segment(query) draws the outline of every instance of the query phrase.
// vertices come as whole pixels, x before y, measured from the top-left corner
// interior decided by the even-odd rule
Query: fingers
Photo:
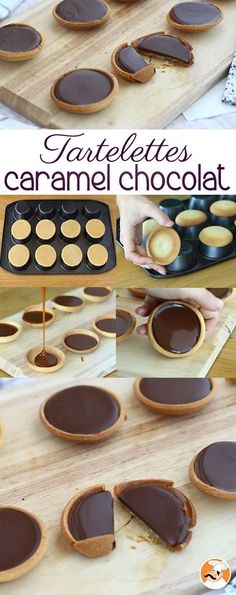
[[[163,226],[171,227],[175,224],[174,223],[168,216],[165,212],[161,210],[158,206],[153,203],[150,203],[147,210],[148,210],[148,216],[155,220],[158,223]]]
[[[209,311],[218,311],[224,307],[224,302],[216,297],[209,291],[207,289],[199,288],[194,289],[183,290],[183,295],[186,294],[186,300],[190,298],[192,302],[194,302],[199,307]]]
[[[213,330],[218,321],[220,313],[218,312],[220,311],[214,311],[202,309],[200,309],[200,311],[202,314],[205,321],[206,331],[206,335],[209,336]]]
[[[160,300],[155,297],[148,295],[145,298],[144,303],[135,310],[136,313],[141,316],[146,317],[150,315],[154,308],[158,306]]]
[[[147,324],[143,324],[143,325],[138,326],[136,330],[137,334],[141,336],[143,336],[147,335]]]

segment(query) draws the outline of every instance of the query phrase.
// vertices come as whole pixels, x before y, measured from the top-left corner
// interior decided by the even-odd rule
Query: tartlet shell
[[[28,312],[35,311],[42,311],[42,304],[36,304],[38,305],[33,305],[26,308],[25,309],[23,313],[23,315]],[[50,314],[53,317],[47,321],[45,321],[45,327],[50,325],[54,320],[55,318],[55,314],[52,309],[51,309],[47,307],[45,308],[45,312]],[[22,318],[25,324],[34,328],[41,328],[43,327],[43,323],[38,323],[40,324],[28,322]]]
[[[170,26],[176,29],[181,31],[192,32],[198,32],[209,30],[213,28],[219,24],[224,20],[224,17],[222,11],[220,11],[220,14],[218,19],[212,23],[205,24],[199,25],[193,25],[181,24],[177,22],[173,19],[171,17],[171,10],[167,15],[167,21]],[[220,10],[219,7],[215,7],[217,6],[212,3],[208,3],[210,4],[219,10]]]
[[[232,492],[219,489],[209,485],[200,480],[195,472],[195,471],[194,467],[195,461],[199,453],[196,454],[192,460],[190,464],[189,471],[189,476],[191,481],[196,488],[202,492],[203,492],[208,495],[219,499],[232,500],[236,500],[236,492]]]
[[[119,315],[129,320],[130,321],[130,325],[128,329],[122,335],[118,336],[116,336],[116,341],[117,343],[127,339],[133,332],[135,328],[136,324],[136,320],[134,316],[129,312],[125,310],[121,309],[117,309],[116,311],[117,315]]]
[[[93,352],[94,351],[99,347],[100,341],[100,340],[97,334],[96,334],[92,331],[85,329],[74,329],[70,331],[69,331],[64,335],[63,342],[64,347],[68,350],[79,355],[86,355]],[[78,350],[68,346],[65,342],[66,337],[70,336],[75,334],[86,335],[91,337],[95,339],[97,343],[92,347],[88,349]]]
[[[63,352],[57,348],[53,346],[49,345],[46,345],[46,351],[53,354],[58,358],[58,362],[55,366],[49,367],[40,367],[36,365],[35,365],[34,361],[35,357],[39,354],[40,350],[40,348],[39,347],[35,347],[29,350],[26,355],[27,362],[29,366],[31,369],[40,373],[52,373],[57,371],[61,368],[63,367],[65,360],[65,356]]]
[[[98,327],[97,326],[97,322],[99,322],[101,320],[112,319],[116,320],[116,315],[114,314],[110,314],[112,315],[106,315],[102,316],[102,315],[96,318],[93,324],[93,327],[96,331],[97,332],[103,336],[107,337],[108,338],[116,338],[116,333],[114,333],[102,330]]]
[[[135,397],[146,407],[153,412],[158,414],[178,416],[185,415],[196,412],[202,409],[208,405],[212,401],[215,396],[216,392],[216,381],[212,378],[210,379],[211,385],[211,390],[207,396],[200,400],[192,403],[180,404],[168,404],[160,403],[152,401],[141,392],[140,388],[141,378],[135,380],[133,385]]]
[[[99,72],[103,74],[112,81],[112,90],[109,95],[100,101],[95,103],[85,104],[87,105],[81,104],[77,105],[73,104],[70,104],[58,99],[55,94],[55,87],[59,81],[69,74],[70,74],[76,70],[74,69],[66,72],[56,79],[51,88],[51,96],[59,108],[67,112],[76,114],[85,113],[94,113],[106,108],[113,100],[118,92],[119,86],[117,79],[113,74],[104,69],[98,68],[87,68],[85,69]],[[77,71],[82,69],[76,69]]]
[[[11,62],[26,61],[31,59],[35,57],[41,50],[45,42],[44,36],[34,27],[31,25],[24,23],[11,23],[11,25],[15,25],[25,27],[29,27],[35,30],[41,37],[41,41],[39,45],[35,48],[29,51],[25,52],[8,52],[1,50],[0,51],[0,60],[3,60]]]
[[[140,70],[135,73],[128,72],[124,70],[117,64],[116,57],[120,50],[126,47],[130,47],[128,43],[123,43],[114,50],[111,57],[111,64],[116,74],[120,77],[127,81],[132,82],[136,82],[145,83],[149,81],[155,74],[156,70],[153,64],[149,63],[144,68]]]
[[[22,332],[22,325],[14,321],[6,319],[2,319],[4,320],[0,320],[0,323],[5,324],[3,323],[8,324],[13,326],[18,330],[12,335],[8,336],[4,337],[5,336],[0,336],[0,344],[3,343],[7,343],[11,342],[15,340],[19,337]]]
[[[186,63],[176,58],[166,57],[168,56],[162,56],[155,53],[149,52],[142,50],[140,50],[138,46],[139,46],[140,42],[147,38],[148,37],[149,38],[158,35],[164,35],[162,36],[169,35],[162,31],[158,31],[160,32],[155,32],[148,35],[145,35],[140,37],[136,39],[132,42],[133,47],[140,53],[143,55],[150,55],[154,57],[152,58],[157,58],[170,61],[185,67],[191,66],[194,62],[194,56],[192,50],[193,50],[192,46],[186,41],[181,38],[178,39],[189,49],[191,57],[190,61]],[[172,35],[172,37],[177,37],[174,35]]]
[[[84,22],[78,22],[68,21],[60,17],[56,12],[57,7],[60,3],[60,2],[54,7],[52,12],[53,16],[58,23],[63,26],[70,29],[77,30],[86,30],[98,28],[102,26],[109,20],[110,16],[110,9],[108,5],[104,0],[100,0],[100,1],[106,8],[106,14],[100,19],[96,19],[92,21]]]

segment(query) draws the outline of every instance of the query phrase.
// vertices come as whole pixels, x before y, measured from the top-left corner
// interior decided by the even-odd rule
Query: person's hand
[[[129,260],[135,264],[149,269],[153,269],[163,275],[165,275],[166,271],[164,267],[154,262],[147,254],[146,250],[141,246],[142,240],[142,223],[148,218],[152,218],[160,225],[170,227],[174,225],[173,221],[155,204],[151,200],[144,196],[132,196],[117,196],[117,202],[120,213],[120,239],[123,246],[126,259]]]
[[[214,328],[217,322],[221,308],[224,306],[224,302],[214,296],[211,292],[206,289],[202,289],[198,288],[194,289],[168,289],[162,288],[160,289],[148,289],[145,299],[143,304],[136,309],[136,313],[141,316],[146,317],[150,315],[154,308],[156,308],[162,300],[181,300],[196,306],[200,311],[205,321],[206,327],[206,334],[209,335]],[[147,324],[143,324],[137,327],[137,333],[140,335],[147,335]]]

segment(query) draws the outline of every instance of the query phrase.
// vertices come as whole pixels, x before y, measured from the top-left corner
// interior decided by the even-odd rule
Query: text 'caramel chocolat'
[[[153,56],[162,57],[178,63],[179,64],[185,66],[190,66],[194,61],[194,57],[192,51],[192,46],[187,42],[173,35],[162,33],[164,32],[159,32],[141,37],[134,41],[132,45],[138,52]]]
[[[192,504],[183,493],[173,487],[173,482],[169,482],[160,480],[144,480],[140,481],[132,481],[125,483],[116,485],[114,489],[116,495],[122,504],[130,510],[133,514],[147,525],[155,534],[159,536],[162,540],[170,549],[177,550],[181,550],[187,545],[191,538],[192,534],[190,530],[196,523],[196,514]]]

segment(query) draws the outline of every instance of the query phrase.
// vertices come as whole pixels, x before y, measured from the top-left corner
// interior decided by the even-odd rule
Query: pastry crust
[[[82,303],[76,306],[70,306],[59,304],[53,299],[50,300],[54,308],[60,311],[65,312],[69,312],[67,313],[78,311],[84,306],[84,301],[82,301]]]
[[[99,347],[100,341],[100,340],[97,334],[96,334],[92,331],[85,329],[74,329],[64,335],[63,342],[65,348],[70,351],[81,355],[86,354],[86,355],[93,352],[94,351]],[[68,336],[75,335],[77,335],[76,334],[88,336],[94,338],[96,341],[96,345],[88,349],[81,349],[81,350],[70,347],[66,344],[65,340]]]
[[[52,354],[56,356],[58,360],[57,364],[55,366],[47,367],[43,367],[37,366],[34,362],[35,358],[39,353],[41,349],[40,347],[35,347],[28,351],[26,355],[26,359],[28,364],[31,369],[40,373],[48,374],[49,373],[55,372],[62,368],[65,362],[65,356],[63,352],[57,348],[54,348],[56,347],[47,344],[45,348],[47,352]]]
[[[131,46],[127,42],[118,46],[113,52],[111,58],[111,64],[116,74],[125,80],[132,82],[136,82],[145,83],[149,81],[156,74],[156,70],[153,64],[149,63],[142,69],[134,73],[123,70],[118,64],[116,58],[118,53],[123,49]]]
[[[211,385],[211,389],[208,395],[198,401],[193,402],[189,403],[175,404],[161,403],[154,401],[145,396],[140,389],[141,378],[135,380],[133,385],[135,397],[147,408],[153,412],[158,414],[178,416],[182,415],[186,415],[197,412],[210,404],[216,394],[216,381],[212,378],[210,379]]]
[[[191,45],[185,40],[179,37],[178,38],[183,45],[190,51],[190,58],[189,62],[184,62],[176,58],[170,58],[172,57],[158,55],[158,53],[150,52],[144,51],[146,50],[139,49],[139,44],[145,39],[153,37],[157,35],[165,36],[167,35],[176,38],[176,36],[175,35],[167,34],[162,31],[158,31],[160,32],[155,32],[138,38],[132,42],[132,46],[141,54],[143,55],[147,55],[151,56],[155,58],[159,58],[165,60],[167,60],[174,63],[179,64],[184,67],[186,67],[191,66],[194,62],[194,56],[192,51],[193,49]]]
[[[94,493],[106,491],[106,487],[103,485],[97,485],[81,491],[69,501],[65,507],[61,517],[61,530],[62,534],[66,540],[75,550],[89,558],[93,558],[105,555],[113,550],[115,546],[115,537],[114,533],[112,534],[100,535],[77,541],[75,539],[71,533],[68,524],[68,519],[70,511],[74,504],[80,500]]]
[[[233,235],[230,230],[224,227],[218,226],[208,226],[201,230],[199,234],[199,240],[207,246],[212,246],[221,248],[226,246],[233,241]]]
[[[108,5],[104,0],[100,0],[101,4],[103,4],[106,9],[106,13],[105,14],[102,18],[93,20],[94,21],[80,22],[68,21],[62,18],[57,14],[56,10],[60,3],[54,7],[52,12],[53,16],[58,23],[63,26],[70,29],[77,30],[86,30],[98,28],[102,26],[109,20],[110,16],[110,9]]]
[[[231,200],[220,200],[211,204],[210,208],[210,212],[214,215],[221,217],[234,217],[236,214],[236,202],[235,202]]]
[[[47,429],[50,432],[56,436],[67,440],[76,442],[81,443],[88,443],[99,442],[105,440],[115,433],[120,429],[124,422],[126,418],[123,405],[122,403],[112,391],[105,389],[103,389],[104,392],[109,393],[118,404],[119,406],[119,416],[115,423],[111,426],[104,430],[98,433],[90,434],[77,434],[64,431],[53,426],[47,419],[44,413],[44,409],[48,399],[43,402],[40,408],[40,418],[43,424]]]
[[[213,28],[222,22],[224,18],[223,15],[222,11],[217,6],[212,3],[207,3],[216,8],[220,11],[219,16],[218,20],[212,21],[214,22],[199,25],[187,24],[182,23],[184,24],[179,23],[173,19],[171,17],[171,9],[167,15],[167,21],[169,25],[176,29],[188,32],[199,32],[208,30]]]
[[[147,331],[148,337],[153,347],[159,352],[163,355],[174,358],[178,358],[187,357],[191,355],[200,348],[205,338],[205,324],[204,319],[199,309],[192,305],[183,301],[179,300],[168,300],[168,303],[176,303],[181,304],[187,307],[195,313],[199,320],[200,324],[200,332],[199,337],[197,342],[188,352],[184,353],[176,353],[170,352],[166,350],[158,344],[153,334],[152,328],[152,324],[153,318],[155,314],[163,305],[163,303],[159,304],[153,311],[149,317],[147,325]]]
[[[232,500],[236,500],[236,492],[232,492],[219,489],[209,485],[200,480],[195,472],[194,465],[195,465],[195,461],[199,453],[197,453],[197,454],[192,460],[190,464],[189,471],[189,476],[191,481],[196,488],[202,492],[203,492],[210,496],[221,499]]]
[[[85,287],[82,291],[82,295],[84,299],[90,302],[100,302],[104,301],[109,298],[112,294],[113,290],[111,287],[106,287],[106,288],[108,292],[105,296],[101,296],[91,295],[84,291]]]
[[[116,338],[116,332],[114,332],[114,333],[103,330],[98,327],[97,328],[97,323],[101,320],[107,320],[112,319],[116,320],[116,315],[110,314],[112,315],[106,315],[97,317],[94,322],[93,324],[93,328],[100,334],[108,338]]]
[[[22,332],[22,325],[14,321],[6,319],[2,319],[4,320],[0,320],[0,323],[3,324],[8,324],[15,327],[18,330],[13,335],[7,336],[0,336],[0,344],[3,343],[7,343],[11,342],[15,340],[19,337]]]
[[[155,485],[166,489],[175,493],[177,498],[179,494],[180,496],[184,496],[185,500],[183,508],[190,517],[191,521],[189,527],[192,528],[196,525],[197,517],[195,509],[192,503],[181,491],[174,488],[174,483],[173,481],[158,479],[148,479],[146,480],[139,480],[133,481],[123,482],[114,486],[114,492],[118,500],[124,488],[146,485]],[[164,545],[171,551],[182,551],[187,545],[190,541],[192,536],[192,532],[190,530],[186,536],[184,543],[176,546],[176,547],[168,545],[165,541],[159,538]],[[132,511],[132,515],[134,515],[138,520],[141,523],[151,531],[153,535],[157,536],[157,534],[143,521],[137,516]],[[122,503],[121,504],[126,510],[128,507]]]
[[[154,231],[148,236],[147,241],[146,248],[148,256],[153,259],[154,262],[161,265],[168,265],[172,263],[178,255],[180,251],[181,247],[181,242],[180,238],[178,234],[174,229],[166,227],[160,227],[158,230]],[[158,243],[162,237],[161,246],[160,244],[156,250],[155,246],[155,237]],[[156,253],[159,251],[159,254]]]
[[[207,219],[207,215],[205,212],[195,209],[189,209],[179,213],[176,217],[175,220],[176,225],[183,227],[187,227],[191,226],[200,225],[204,223]]]
[[[120,336],[116,336],[116,341],[117,343],[127,339],[133,332],[135,328],[136,324],[136,320],[134,316],[129,312],[125,310],[121,309],[117,309],[116,311],[116,315],[123,317],[130,321],[130,325],[128,329],[121,335]]]
[[[40,36],[41,37],[41,41],[39,45],[35,48],[31,50],[24,52],[9,52],[1,50],[0,51],[0,60],[3,60],[11,62],[26,61],[31,59],[35,57],[41,50],[44,44],[44,38],[40,32],[30,25],[29,25],[25,23],[11,23],[11,25],[15,25],[19,27],[30,27],[30,28],[35,30]]]
[[[128,291],[133,295],[138,298],[142,299],[146,299],[145,298],[147,294],[147,291],[145,289],[139,288],[128,288]]]
[[[38,328],[43,327],[43,322],[41,323],[35,323],[29,322],[23,319],[24,314],[28,312],[34,311],[38,311],[43,312],[42,305],[43,304],[36,304],[38,305],[33,305],[28,307],[24,310],[22,318],[24,323],[34,328]],[[54,320],[55,318],[55,314],[53,310],[47,307],[45,309],[45,313],[51,314],[51,318],[49,320],[45,321],[45,327],[50,325]]]
[[[48,541],[48,537],[47,530],[44,524],[39,517],[21,508],[13,506],[7,506],[7,508],[21,512],[22,512],[33,518],[39,526],[41,531],[41,538],[40,543],[37,549],[33,555],[28,559],[24,562],[13,568],[6,570],[0,572],[0,583],[8,582],[19,578],[27,573],[31,570],[36,566],[43,556],[46,550]]]
[[[59,81],[68,75],[75,71],[74,70],[68,71],[56,79],[51,88],[51,96],[59,108],[67,112],[74,113],[74,114],[81,113],[94,113],[106,108],[113,100],[118,92],[119,86],[117,79],[114,75],[107,71],[103,69],[97,68],[86,68],[86,70],[96,71],[105,75],[112,83],[112,89],[109,95],[105,97],[105,98],[98,102],[87,104],[82,105],[82,104],[77,105],[73,104],[70,104],[58,99],[55,94],[55,88]]]

